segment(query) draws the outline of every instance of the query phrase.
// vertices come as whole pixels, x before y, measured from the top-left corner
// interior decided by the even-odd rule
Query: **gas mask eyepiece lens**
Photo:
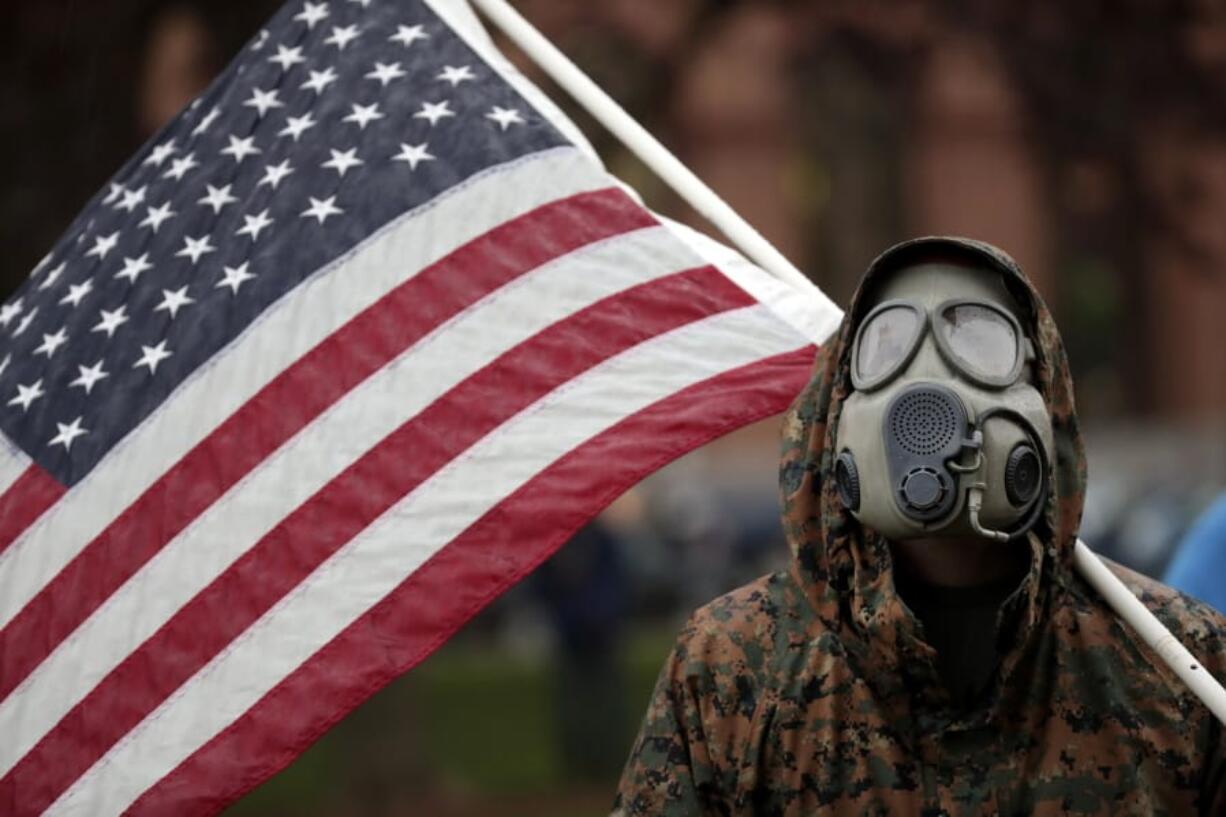
[[[888,379],[908,362],[916,348],[924,327],[925,319],[915,306],[907,303],[892,303],[883,305],[868,315],[859,332],[853,369],[853,378],[858,389],[867,389]]]
[[[897,300],[883,303],[869,313],[857,333],[854,345],[851,372],[853,385],[860,391],[874,391],[895,378],[910,362],[919,348],[926,331],[931,324],[938,350],[947,363],[973,383],[991,389],[1007,388],[1018,380],[1025,362],[1027,346],[1016,318],[993,304],[976,300],[945,301],[929,313],[911,301]]]
[[[988,387],[1002,387],[1010,385],[1017,379],[1024,361],[1020,327],[1012,316],[988,304],[973,302],[946,303],[937,309],[935,322],[938,345],[951,364],[973,381]]]

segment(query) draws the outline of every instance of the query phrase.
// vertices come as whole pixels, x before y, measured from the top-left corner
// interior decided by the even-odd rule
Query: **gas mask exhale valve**
[[[883,299],[861,322],[852,350],[851,373],[855,391],[846,399],[840,416],[834,477],[841,502],[862,522],[892,539],[922,538],[936,534],[972,536],[1004,541],[1023,535],[1041,515],[1051,447],[1050,421],[1041,397],[1029,380],[1033,349],[1011,311],[1012,303],[1000,282],[984,271],[952,264],[930,263],[903,269],[886,286]]]

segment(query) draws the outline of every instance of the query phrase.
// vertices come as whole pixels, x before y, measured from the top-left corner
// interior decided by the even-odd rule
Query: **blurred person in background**
[[[620,759],[627,718],[621,656],[626,609],[626,574],[620,545],[609,528],[598,519],[579,531],[568,544],[538,568],[530,580],[554,627],[556,667],[554,689],[550,697],[553,704],[554,726],[563,768],[570,779],[578,781],[603,781],[616,772]]]
[[[1173,561],[1163,579],[1173,587],[1201,599],[1220,611],[1226,611],[1226,493],[1224,493],[1199,517],[1179,544]]]
[[[615,800],[614,815],[991,814],[1226,814],[1226,748],[1221,725],[1072,568],[1086,482],[1086,466],[1064,346],[1047,308],[1012,259],[989,245],[961,239],[923,239],[895,246],[871,265],[836,337],[819,351],[814,377],[786,415],[780,476],[784,528],[794,556],[790,570],[764,577],[707,605],[690,618],[663,670]],[[1110,566],[1218,678],[1226,672],[1226,620],[1204,605],[1127,569]]]

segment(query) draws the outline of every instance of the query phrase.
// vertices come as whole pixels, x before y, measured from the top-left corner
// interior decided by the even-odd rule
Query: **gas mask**
[[[884,282],[854,337],[850,374],[855,391],[844,402],[836,436],[835,482],[842,502],[860,522],[893,540],[946,536],[973,536],[1006,541],[1025,535],[1041,515],[1050,476],[1053,446],[1051,422],[1042,397],[1031,381],[1035,350],[1016,317],[1019,309],[996,271],[937,260],[901,267]]]

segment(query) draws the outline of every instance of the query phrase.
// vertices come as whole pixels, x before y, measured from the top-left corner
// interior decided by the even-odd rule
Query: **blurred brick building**
[[[1198,425],[1226,423],[1226,215],[1226,130],[1221,122],[1193,114],[1218,100],[1221,88],[1211,83],[1226,59],[1226,22],[1206,6],[1061,11],[1061,4],[949,3],[760,3],[624,0],[595,4],[526,0],[519,5],[622,97],[634,104],[694,168],[838,300],[844,300],[866,262],[889,243],[917,233],[960,233],[996,242],[1018,257],[1058,313],[1078,369],[1081,401],[1092,417],[1146,416]]]

